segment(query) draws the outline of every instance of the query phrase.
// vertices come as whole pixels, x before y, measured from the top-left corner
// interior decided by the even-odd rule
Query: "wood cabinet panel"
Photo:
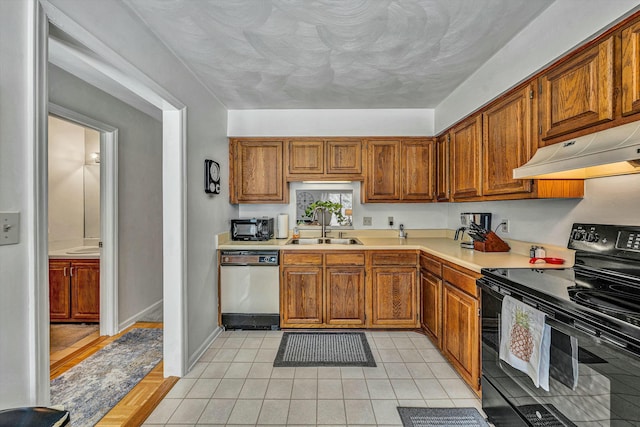
[[[49,261],[49,291],[50,321],[55,322],[99,322],[100,314],[100,259],[62,259]]]
[[[614,38],[610,37],[540,76],[540,87],[542,94],[540,101],[541,125],[541,135],[543,140],[614,119]]]
[[[476,284],[476,279],[480,277],[480,275],[470,275],[458,270],[445,265],[442,269],[442,276],[444,280],[454,285],[461,290],[474,297],[478,297],[479,295],[478,288]]]
[[[364,193],[365,197],[365,202],[370,201],[396,201],[400,200],[401,189],[400,182],[401,178],[400,171],[400,144],[398,140],[376,140],[367,142],[367,168],[365,182],[366,188]]]
[[[326,305],[327,309],[325,322],[330,325],[340,325],[361,326],[365,326],[365,273],[364,268],[350,267],[330,267],[326,269]]]
[[[323,141],[311,141],[307,140],[301,141],[293,140],[288,142],[288,172],[291,174],[324,174],[324,145]]]
[[[231,203],[288,203],[288,191],[285,191],[285,184],[283,166],[283,141],[263,140],[251,140],[232,140],[230,152],[232,165],[231,172],[232,180],[230,180],[231,185]]]
[[[100,305],[100,291],[99,286],[100,272],[100,268],[99,260],[88,260],[84,261],[73,261],[71,269],[71,318],[78,320],[99,321]]]
[[[436,146],[436,200],[439,202],[444,202],[449,201],[450,195],[450,154],[449,154],[450,138],[449,133],[442,135],[437,139]]]
[[[442,280],[430,272],[423,269],[421,272],[421,322],[422,326],[425,330],[437,344],[439,348],[441,345],[441,316]]]
[[[377,267],[372,269],[372,309],[371,322],[372,326],[417,327],[417,300],[416,269],[409,267]]]
[[[452,129],[451,134],[450,150],[451,180],[451,190],[453,200],[477,197],[482,195],[482,167],[481,163],[482,141],[482,120],[481,115],[477,115]]]
[[[409,141],[402,141],[401,146],[402,172],[402,178],[401,182],[402,190],[401,199],[407,201],[411,200],[424,201],[433,200],[435,197],[435,184],[436,180],[435,171],[436,162],[435,153],[435,144],[434,140],[413,140]]]
[[[418,254],[414,251],[408,251],[375,251],[370,253],[371,263],[372,266],[383,266],[406,265],[416,266],[418,261]]]
[[[67,261],[57,261],[51,260],[49,263],[49,298],[50,320],[68,320],[71,316],[71,303],[69,281],[70,263]]]
[[[522,193],[532,192],[532,183],[531,179],[519,180],[513,179],[513,169],[522,166],[530,159],[533,147],[532,128],[532,106],[534,90],[533,85],[529,85],[521,90],[513,93],[483,113],[483,144],[482,151],[483,165],[482,169],[483,173],[483,196],[492,195]]]
[[[622,30],[622,115],[630,115],[640,112],[640,22],[637,22]]]
[[[318,252],[311,253],[309,252],[300,252],[296,251],[292,252],[288,252],[282,251],[282,265],[323,265],[323,254]]]
[[[328,266],[365,266],[365,254],[362,252],[356,252],[356,253],[344,251],[340,253],[327,253],[325,256],[325,264]]]
[[[445,282],[443,289],[442,303],[443,307],[442,350],[466,382],[477,392],[480,388],[479,380],[480,376],[479,320],[478,311],[478,300],[462,292]]]
[[[437,277],[442,277],[442,263],[435,259],[429,256],[424,253],[422,253],[420,257],[420,267],[428,271]]]
[[[326,152],[326,174],[362,174],[362,145],[360,140],[328,140],[325,142]]]
[[[284,267],[281,284],[281,321],[283,328],[288,325],[323,324],[323,276],[321,267]]]

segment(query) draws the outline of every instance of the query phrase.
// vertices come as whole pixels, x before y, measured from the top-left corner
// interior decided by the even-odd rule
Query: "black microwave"
[[[237,241],[264,241],[272,239],[274,236],[274,218],[265,218],[233,219],[231,221],[231,239]]]

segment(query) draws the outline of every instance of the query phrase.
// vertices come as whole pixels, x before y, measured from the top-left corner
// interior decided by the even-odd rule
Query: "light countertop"
[[[512,248],[510,252],[487,253],[459,247],[461,243],[449,237],[447,232],[433,233],[412,233],[417,236],[404,239],[382,235],[378,236],[369,234],[362,235],[350,232],[348,237],[357,237],[364,245],[317,244],[319,245],[286,245],[287,239],[274,239],[262,242],[250,242],[228,241],[222,236],[219,247],[222,250],[253,250],[260,249],[283,250],[309,250],[313,251],[322,250],[392,250],[397,249],[420,250],[478,273],[484,268],[534,268],[529,262],[528,249],[530,243],[514,241],[508,241]],[[567,249],[549,246],[547,250],[547,256],[560,257],[567,261],[563,265],[536,263],[535,268],[564,268],[573,266],[573,251]]]
[[[64,249],[49,251],[49,259],[100,259],[100,250],[98,247],[88,246],[79,246],[81,247],[76,247]]]

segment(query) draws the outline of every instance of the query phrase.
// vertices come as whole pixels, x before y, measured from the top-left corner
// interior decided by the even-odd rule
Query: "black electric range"
[[[576,250],[574,267],[554,270],[533,268],[517,269],[482,269],[483,278],[478,281],[482,291],[482,366],[483,408],[495,426],[507,426],[640,425],[640,227],[594,224],[574,224],[569,239],[568,248]],[[506,294],[546,314],[546,323],[551,329],[550,391],[535,387],[529,378],[498,358],[501,337],[500,326],[502,301]]]

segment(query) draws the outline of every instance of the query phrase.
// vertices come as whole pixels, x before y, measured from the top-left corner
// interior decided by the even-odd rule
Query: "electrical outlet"
[[[393,227],[394,223],[394,218],[393,216],[389,216],[388,219],[388,225],[391,227]]]
[[[371,226],[372,224],[372,217],[363,217],[363,226]]]
[[[510,221],[507,219],[503,219],[500,224],[500,230],[504,233],[509,233],[510,231]]]

